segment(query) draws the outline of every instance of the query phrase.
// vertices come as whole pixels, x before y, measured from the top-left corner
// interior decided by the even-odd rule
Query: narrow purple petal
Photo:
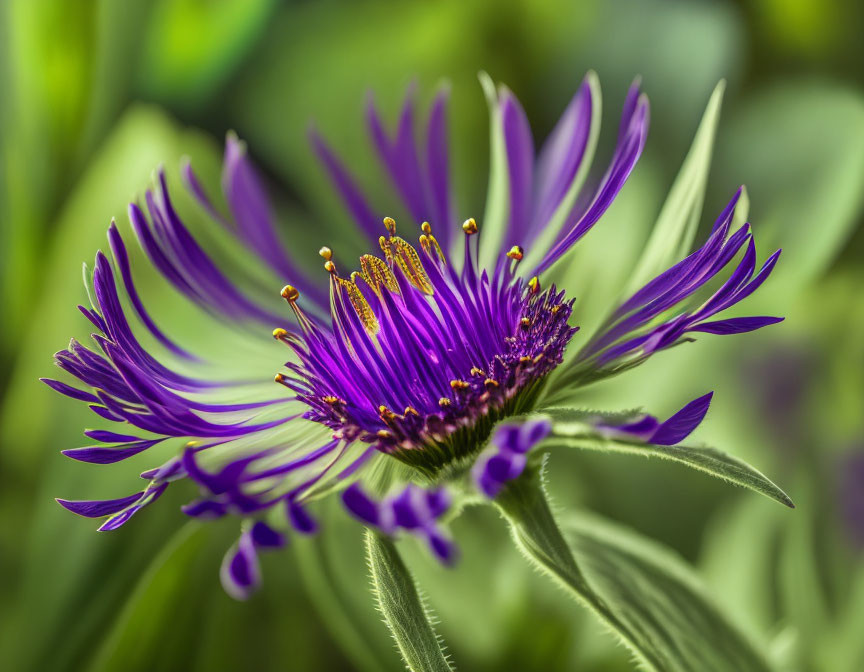
[[[94,446],[63,450],[61,454],[78,461],[97,464],[111,464],[127,459],[144,451],[162,441],[164,439],[156,439],[131,443],[122,446],[108,447]]]
[[[96,396],[73,387],[60,381],[48,378],[40,378],[39,380],[44,383],[57,392],[64,395],[77,400],[98,404],[100,400]]]
[[[297,531],[303,534],[312,534],[318,531],[318,523],[308,512],[306,508],[288,499],[287,506],[288,518],[293,528]]]
[[[104,500],[75,500],[55,499],[59,504],[68,510],[82,516],[92,518],[97,518],[116,513],[137,502],[146,493],[143,491],[124,497],[116,499]]]
[[[253,542],[256,548],[269,549],[278,549],[285,546],[285,536],[262,521],[256,521],[253,525],[250,532]]]
[[[692,401],[660,425],[649,441],[658,445],[675,445],[689,436],[702,421],[707,413],[713,394],[711,392]]]
[[[534,147],[530,127],[522,106],[511,92],[505,89],[502,93],[500,102],[502,127],[508,166],[509,200],[510,214],[503,249],[507,251],[512,245],[525,244],[531,221],[534,154]]]
[[[690,327],[687,331],[701,332],[720,335],[727,335],[744,333],[756,330],[766,326],[778,323],[784,321],[783,317],[756,316],[750,317],[731,318],[722,320],[706,322]]]

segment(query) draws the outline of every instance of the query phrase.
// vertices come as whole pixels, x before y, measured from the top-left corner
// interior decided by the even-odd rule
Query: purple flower
[[[78,384],[44,379],[55,391],[88,404],[100,420],[123,426],[122,431],[93,430],[85,433],[99,445],[63,451],[72,459],[99,464],[116,463],[146,453],[152,446],[174,444],[176,456],[140,475],[149,483],[142,492],[120,499],[60,503],[80,515],[108,518],[100,529],[115,529],[176,481],[191,481],[199,491],[183,513],[202,519],[232,515],[244,519],[244,531],[223,565],[223,581],[231,594],[243,598],[260,582],[256,551],[282,545],[283,530],[311,533],[318,528],[307,507],[315,498],[363,479],[365,467],[376,460],[399,460],[434,487],[428,492],[412,485],[379,501],[369,498],[357,482],[343,492],[350,513],[389,534],[404,530],[423,537],[437,557],[450,562],[456,551],[438,523],[449,502],[442,483],[470,467],[500,419],[532,411],[577,329],[568,323],[573,301],[540,277],[592,228],[619,192],[642,152],[648,127],[648,102],[635,83],[627,94],[614,153],[595,189],[583,189],[599,132],[599,88],[593,75],[587,76],[538,154],[523,110],[511,91],[484,83],[491,110],[494,164],[486,221],[458,223],[448,166],[446,90],[436,95],[421,131],[412,92],[405,101],[395,134],[389,134],[370,98],[366,118],[375,151],[411,223],[399,227],[363,194],[348,169],[317,132],[310,133],[313,150],[369,248],[356,265],[321,247],[329,290],[299,262],[289,232],[282,233],[242,142],[228,134],[221,184],[227,211],[219,208],[188,164],[181,170],[190,192],[206,214],[232,237],[236,247],[222,255],[195,239],[175,205],[162,170],[140,202],[129,205],[128,218],[144,256],[176,290],[245,345],[215,362],[194,344],[177,344],[169,318],[152,315],[136,287],[127,245],[114,222],[107,230],[111,257],[99,251],[88,287],[91,305],[78,307],[94,328],[93,347],[73,341],[54,360]],[[704,247],[630,298],[582,354],[579,365],[602,369],[674,344],[687,332],[734,333],[762,325],[741,319],[705,321],[750,293],[768,276],[776,256],[753,278],[755,254],[748,228],[730,234],[731,205]],[[727,282],[706,304],[658,329],[650,320],[679,304],[724,267],[746,242],[748,251]],[[494,481],[521,470],[527,446],[538,440],[543,426],[528,423],[513,443],[496,434],[501,456],[488,469]],[[246,354],[274,358],[272,342],[259,337],[281,323],[271,334],[290,356],[272,387],[245,362]],[[291,322],[259,277],[292,282],[281,290],[294,315]],[[254,274],[221,261],[249,254],[259,262]],[[218,328],[207,328],[199,338],[220,343]]]

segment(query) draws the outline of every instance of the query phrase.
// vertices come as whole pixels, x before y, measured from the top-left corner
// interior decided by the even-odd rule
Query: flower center
[[[303,330],[300,338],[278,328],[273,336],[291,346],[300,363],[287,363],[290,374],[275,377],[309,407],[305,417],[334,429],[334,438],[364,441],[433,477],[444,467],[467,459],[484,443],[495,421],[531,409],[546,375],[560,363],[566,346],[576,329],[567,324],[573,304],[553,287],[543,292],[536,276],[526,283],[516,272],[524,253],[518,245],[510,249],[493,271],[477,271],[478,224],[471,218],[464,223],[464,259],[459,269],[444,253],[427,222],[421,226],[420,251],[396,234],[396,222],[390,218],[383,220],[389,236],[378,239],[384,258],[368,254],[360,257],[360,268],[347,279],[339,275],[329,247],[319,250],[330,276],[331,320],[329,325],[304,313],[299,304],[299,292],[289,284],[282,291]]]

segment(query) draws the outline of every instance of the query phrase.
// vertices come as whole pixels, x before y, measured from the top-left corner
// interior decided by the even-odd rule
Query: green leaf
[[[569,546],[551,512],[541,481],[541,468],[530,464],[521,477],[509,483],[495,501],[510,524],[515,542],[529,561],[558,582],[574,597],[591,608],[636,655],[643,665],[657,671],[765,671],[770,668],[758,652],[715,607],[679,560],[636,536],[616,529],[598,519],[568,518]]]
[[[453,669],[443,651],[441,642],[433,629],[429,614],[419,594],[415,584],[391,540],[376,532],[367,529],[366,536],[367,559],[369,566],[377,605],[409,670],[413,672],[452,672]]]
[[[726,84],[722,79],[715,88],[709,100],[690,149],[668,194],[644,251],[631,278],[628,293],[634,292],[657,275],[687,255],[691,248],[701,215],[720,110]]]
[[[561,445],[592,450],[615,452],[672,460],[732,483],[755,491],[791,508],[795,505],[785,492],[759,471],[737,458],[712,448],[678,445],[664,446],[601,435],[588,419],[598,417],[597,413],[571,408],[551,408],[542,410],[553,422],[552,432],[544,442],[545,445]],[[603,419],[615,425],[629,414],[604,414]]]

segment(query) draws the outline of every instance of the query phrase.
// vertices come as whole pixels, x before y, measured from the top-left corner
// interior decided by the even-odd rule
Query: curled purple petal
[[[97,518],[116,513],[135,503],[146,493],[142,491],[125,497],[116,499],[104,500],[75,500],[55,499],[59,504],[68,510],[79,515],[92,518]]]

